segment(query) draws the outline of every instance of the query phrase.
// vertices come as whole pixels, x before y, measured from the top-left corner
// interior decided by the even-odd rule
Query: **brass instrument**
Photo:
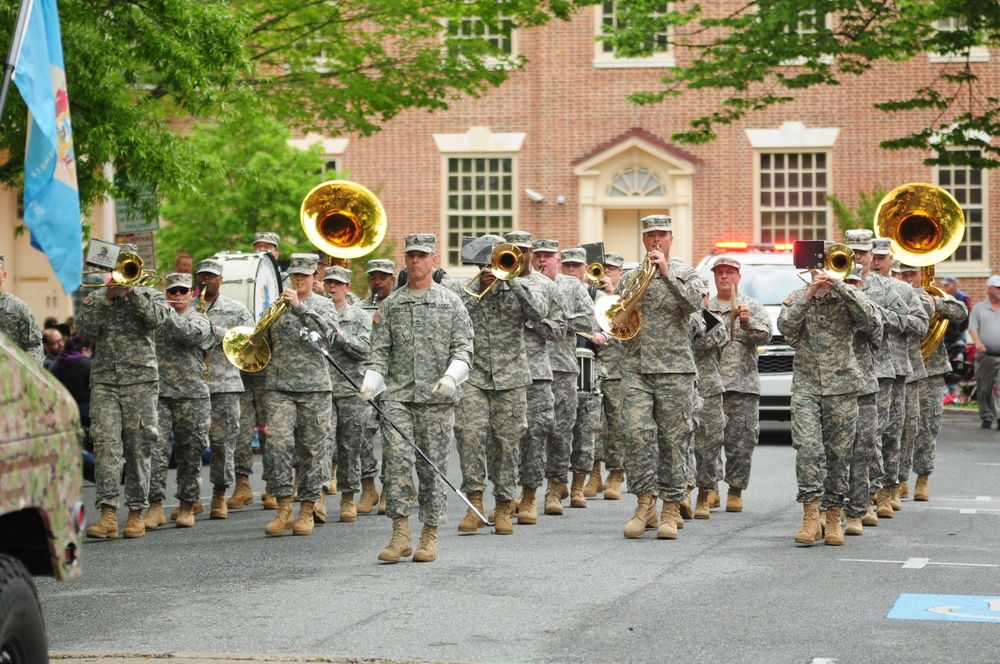
[[[470,295],[478,300],[485,296],[497,281],[508,281],[514,279],[522,273],[525,267],[525,258],[523,253],[517,246],[507,243],[500,243],[494,247],[490,264],[482,268],[464,287],[464,292]],[[486,289],[478,293],[471,290],[471,285],[479,279],[482,274],[487,271],[491,272],[496,280],[489,285]]]
[[[203,314],[207,311],[206,296],[206,289],[203,285],[199,290],[198,304],[195,310],[199,313]],[[210,376],[211,353],[206,351],[204,359],[204,377],[207,381]]]
[[[817,271],[822,272],[834,280],[842,280],[852,273],[856,265],[856,259],[853,250],[845,244],[839,243],[834,243],[827,246],[824,250],[824,258],[823,267],[818,270],[809,270],[798,274],[799,278],[808,283],[812,281],[805,278],[803,274],[812,274]]]
[[[355,258],[371,253],[381,242],[387,230],[386,216],[382,204],[367,188],[352,182],[338,180],[323,183],[312,189],[303,200],[300,212],[300,221],[307,236],[314,245],[329,256],[341,259]],[[288,309],[288,301],[280,297],[262,315],[255,327],[239,326],[229,329],[223,340],[223,351],[231,363],[244,372],[253,373],[262,370],[270,361],[270,347],[263,336]]]
[[[875,236],[890,239],[893,254],[904,263],[922,268],[922,285],[925,291],[934,297],[950,297],[935,285],[935,264],[951,256],[962,242],[965,229],[964,214],[959,204],[949,192],[934,185],[922,183],[907,183],[889,192],[880,203],[875,215]],[[921,355],[926,359],[943,340],[949,321],[939,313],[935,313],[930,320],[928,331],[921,343]]]
[[[604,275],[604,269],[602,264],[598,262],[588,264],[586,272],[586,277],[589,282],[593,284],[598,284]]]
[[[129,287],[155,287],[161,279],[157,272],[145,270],[143,266],[143,261],[139,255],[130,251],[121,251],[118,255],[115,265],[112,271],[112,278],[116,286]],[[82,284],[80,288],[95,288],[110,285],[105,283],[98,284]],[[89,271],[84,274],[106,273],[102,271]]]
[[[595,303],[595,314],[598,324],[605,333],[619,340],[631,339],[637,334],[641,326],[641,317],[637,309],[638,303],[653,278],[658,272],[657,266],[653,264],[648,253],[639,266],[624,277],[619,285],[621,293],[598,298]]]

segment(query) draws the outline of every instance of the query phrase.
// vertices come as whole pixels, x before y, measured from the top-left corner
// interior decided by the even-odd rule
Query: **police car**
[[[742,267],[738,291],[763,303],[771,319],[773,334],[771,342],[758,348],[758,367],[761,385],[760,406],[760,419],[789,420],[794,349],[787,344],[777,329],[777,317],[781,310],[781,303],[790,293],[803,285],[793,264],[792,243],[756,244],[738,241],[716,242],[715,250],[698,264],[697,271],[709,282],[712,296],[717,295],[711,266],[718,257],[725,256],[739,261]]]

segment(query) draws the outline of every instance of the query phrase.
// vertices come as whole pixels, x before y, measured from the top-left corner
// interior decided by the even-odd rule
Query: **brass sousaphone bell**
[[[309,192],[301,205],[300,220],[306,235],[314,246],[332,257],[346,260],[366,255],[375,249],[383,240],[387,227],[386,214],[380,201],[371,191],[361,185],[347,181],[337,180],[322,183]],[[271,351],[264,335],[288,308],[285,298],[280,298],[263,313],[255,327],[239,326],[230,329],[223,339],[223,351],[230,362],[243,371],[253,373],[261,370],[269,363]]]
[[[922,183],[909,183],[898,187],[888,193],[879,204],[874,221],[876,237],[889,239],[894,257],[906,264],[922,268],[922,285],[927,293],[935,297],[950,297],[935,285],[935,264],[950,257],[962,242],[965,229],[965,217],[960,205],[949,192],[938,186]],[[941,342],[947,329],[948,320],[936,312],[930,321],[927,333],[921,343],[922,357],[927,358]]]

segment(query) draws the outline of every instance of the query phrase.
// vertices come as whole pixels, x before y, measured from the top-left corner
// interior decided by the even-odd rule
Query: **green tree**
[[[880,143],[885,149],[917,149],[933,152],[926,165],[967,164],[975,168],[1000,167],[1000,148],[991,146],[987,137],[1000,134],[1000,97],[983,83],[970,60],[971,49],[978,46],[1000,47],[1000,11],[993,0],[749,0],[730,13],[731,3],[677,3],[671,12],[659,0],[632,0],[618,3],[620,23],[602,36],[625,58],[649,55],[657,42],[653,35],[666,34],[680,64],[663,74],[659,89],[636,92],[629,98],[636,104],[656,104],[690,90],[713,89],[728,95],[713,112],[692,120],[689,129],[671,136],[677,142],[704,143],[715,139],[717,128],[739,121],[748,114],[795,100],[797,92],[817,86],[835,86],[850,77],[862,76],[879,63],[905,61],[930,52],[949,56],[950,62],[941,64],[937,79],[926,84],[915,83],[912,93],[874,105],[877,110],[892,113],[931,111],[935,118],[924,128]],[[978,148],[982,156],[976,157],[966,150],[947,151],[948,146]],[[953,29],[937,30],[938,21],[949,21]]]
[[[862,228],[874,231],[874,216],[879,204],[888,192],[880,187],[878,187],[869,193],[864,192],[860,193],[856,208],[852,210],[847,203],[829,193],[826,197],[832,208],[839,228],[842,234],[848,230]]]
[[[315,131],[331,136],[347,132],[368,135],[405,109],[442,110],[455,98],[478,95],[506,80],[510,72],[523,66],[525,59],[505,53],[512,31],[571,17],[577,5],[592,0],[336,0],[158,0],[144,4],[119,0],[60,0],[59,7],[76,154],[80,164],[78,175],[83,209],[108,195],[121,199],[154,216],[159,201],[195,187],[205,164],[178,129],[195,120],[226,116],[236,111],[249,120],[253,116],[278,118],[294,130]],[[2,120],[0,184],[15,188],[22,186],[26,109],[14,87]],[[0,0],[0,52],[7,53],[20,0]],[[107,177],[105,164],[130,174],[128,179]]]

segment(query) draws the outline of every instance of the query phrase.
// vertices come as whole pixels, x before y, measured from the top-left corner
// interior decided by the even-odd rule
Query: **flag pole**
[[[5,108],[10,85],[20,54],[23,41],[34,0],[21,0],[18,16],[16,21],[10,49],[3,73],[2,87],[0,87],[0,122],[2,122],[3,113]]]

